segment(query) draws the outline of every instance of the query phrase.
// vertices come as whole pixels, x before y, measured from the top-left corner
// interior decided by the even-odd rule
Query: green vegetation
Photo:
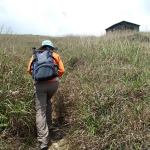
[[[0,34],[0,120],[0,150],[9,149],[15,145],[21,149],[34,149],[36,140],[35,117],[33,91],[33,83],[32,78],[27,72],[27,68],[28,62],[32,54],[32,46],[39,47],[43,40],[48,39],[52,41],[58,48],[66,69],[64,76],[62,77],[59,89],[53,98],[55,114],[55,118],[62,118],[61,123],[65,122],[70,125],[61,127],[65,132],[70,145],[70,149],[77,150],[127,150],[146,150],[150,149],[150,73],[149,69],[150,63],[150,45],[147,38],[150,38],[150,33],[128,33],[117,33],[105,35],[100,37],[88,36],[47,37],[43,36],[25,35]]]

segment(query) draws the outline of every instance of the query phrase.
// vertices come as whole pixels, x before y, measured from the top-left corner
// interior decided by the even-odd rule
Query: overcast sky
[[[58,36],[62,36],[71,34],[78,35],[95,35],[97,36],[105,34],[105,29],[112,25],[122,21],[126,21],[141,25],[140,26],[140,31],[146,31],[144,32],[150,31],[150,0],[0,0],[0,27],[6,30],[6,29],[10,28],[13,34],[26,34],[43,35]]]

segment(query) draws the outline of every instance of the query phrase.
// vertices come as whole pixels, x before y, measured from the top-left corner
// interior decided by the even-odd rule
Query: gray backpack
[[[55,65],[54,63],[54,59],[55,59],[52,55],[52,51],[50,50],[44,50],[46,51],[38,50],[34,50],[34,59],[32,65],[32,75],[34,80],[37,81],[43,81],[50,80],[58,76],[58,65]]]

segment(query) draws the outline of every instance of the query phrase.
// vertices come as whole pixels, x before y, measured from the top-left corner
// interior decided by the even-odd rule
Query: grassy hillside
[[[150,148],[150,89],[150,73],[149,69],[150,61],[150,45],[148,40],[150,33],[117,33],[105,35],[100,37],[88,36],[45,37],[43,36],[0,34],[0,122],[0,149],[9,149],[17,144],[22,149],[29,149],[33,148],[36,140],[35,117],[33,91],[33,82],[31,77],[27,72],[27,65],[32,53],[32,47],[35,46],[38,48],[43,40],[49,39],[57,46],[65,66],[66,71],[61,80],[59,89],[53,98],[54,109],[55,111],[54,116],[63,127],[62,128],[65,132],[70,145],[70,149],[77,150],[124,150],[131,149],[139,150],[144,149],[146,150]]]

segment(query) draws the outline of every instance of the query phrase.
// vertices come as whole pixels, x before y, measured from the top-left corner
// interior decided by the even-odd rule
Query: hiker
[[[50,140],[49,135],[50,137],[50,131],[49,131],[52,125],[52,106],[51,99],[57,90],[59,85],[59,77],[61,77],[64,73],[64,66],[62,61],[58,53],[57,52],[56,48],[51,41],[47,40],[43,41],[41,46],[38,50],[42,51],[43,55],[45,51],[47,54],[44,55],[46,56],[45,58],[41,58],[44,57],[44,56],[40,55],[36,57],[39,58],[35,60],[35,55],[32,55],[28,65],[28,70],[29,74],[33,76],[34,80],[35,103],[36,117],[37,136],[38,144],[39,148],[42,149],[47,148],[49,144]],[[46,70],[42,70],[35,69],[38,71],[36,72],[34,72],[35,70],[34,66],[34,62],[39,61],[43,61],[44,63],[46,58],[49,64],[49,59],[52,59],[53,57],[53,62],[57,67],[57,76],[56,74],[52,77],[46,77],[44,80],[42,77],[38,77],[42,74],[44,77],[47,72]],[[52,57],[47,59],[47,55],[49,53],[51,52]],[[46,67],[43,69],[47,69]],[[39,72],[39,74],[37,73],[38,72]]]

